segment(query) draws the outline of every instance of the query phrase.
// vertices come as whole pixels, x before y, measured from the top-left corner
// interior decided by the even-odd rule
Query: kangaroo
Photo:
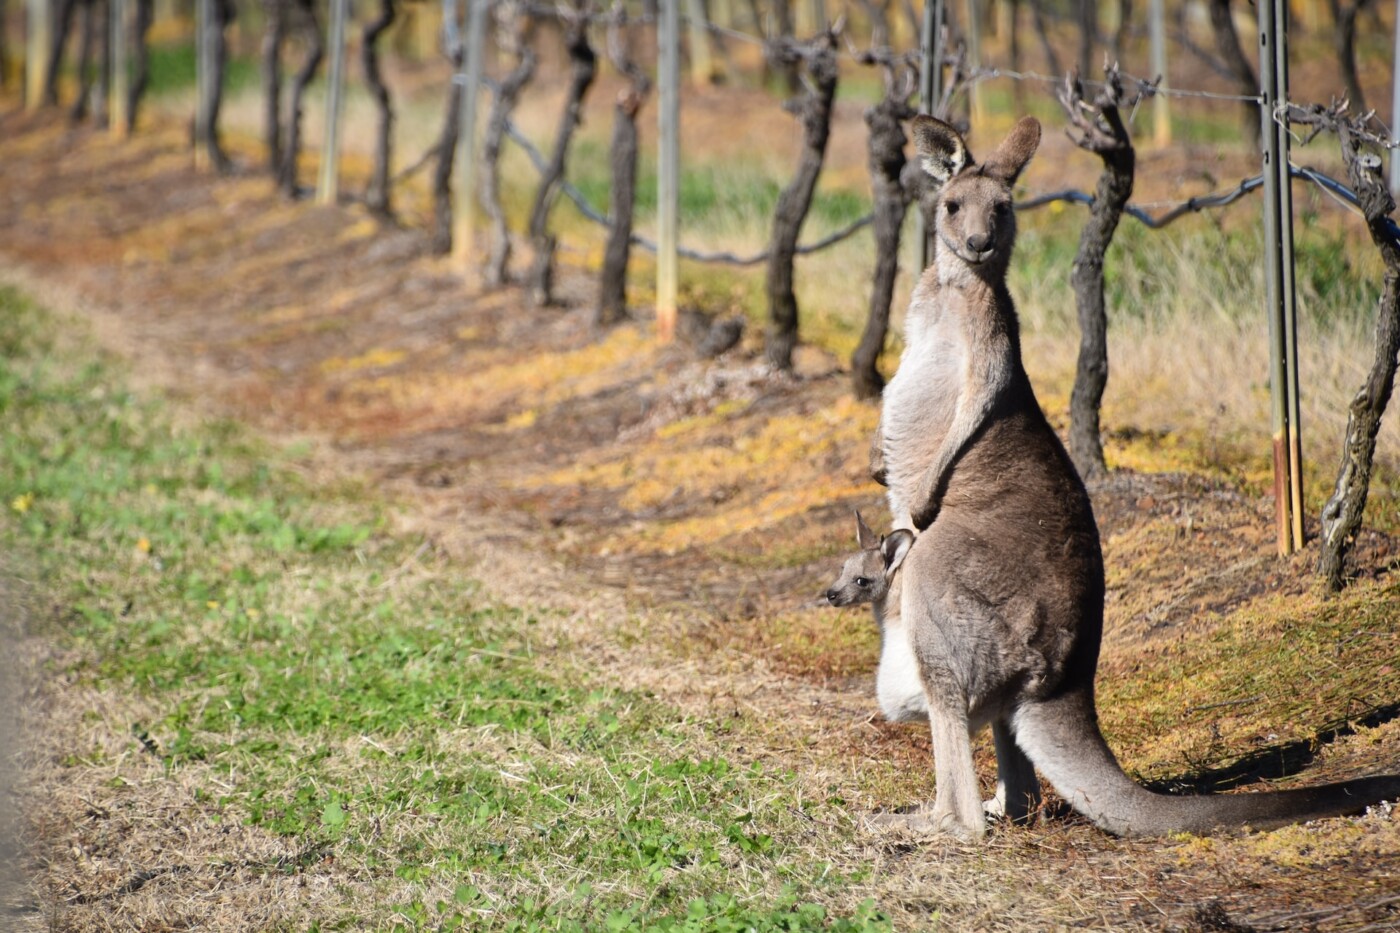
[[[823,595],[834,607],[871,603],[882,638],[881,657],[877,671],[877,700],[883,714],[890,722],[928,720],[928,703],[900,611],[901,587],[898,571],[916,537],[905,528],[883,537],[875,534],[856,511],[858,551],[846,560],[837,579]],[[1039,785],[1029,761],[1017,749],[1003,723],[993,723],[994,739],[1007,747],[998,760],[1008,763],[1000,768],[996,796],[982,805],[989,817],[1006,817],[1020,823],[1040,808]]]
[[[881,657],[877,673],[877,701],[886,719],[897,722],[927,719],[927,700],[899,613],[900,587],[897,572],[915,537],[909,530],[897,530],[882,538],[871,530],[857,511],[856,516],[858,551],[845,561],[837,580],[825,592],[824,597],[832,606],[849,606],[870,603],[881,632]]]
[[[1257,829],[1361,811],[1369,803],[1400,797],[1400,776],[1390,775],[1284,792],[1183,797],[1152,793],[1127,777],[1103,738],[1096,717],[1094,686],[1103,620],[1104,576],[1099,536],[1086,489],[1042,412],[1022,365],[1016,313],[1004,280],[1014,241],[1010,187],[1038,146],[1039,126],[1033,118],[1022,119],[982,166],[976,164],[957,130],[930,117],[917,117],[913,133],[925,168],[942,182],[937,208],[938,257],[915,290],[907,316],[907,347],[886,393],[871,472],[887,483],[896,527],[919,531],[897,568],[899,617],[926,699],[935,756],[936,789],[933,806],[904,818],[912,827],[980,836],[986,829],[969,735],[991,723],[1007,801],[1035,799],[1033,763],[1068,803],[1103,829],[1116,835],[1158,835],[1245,826]]]

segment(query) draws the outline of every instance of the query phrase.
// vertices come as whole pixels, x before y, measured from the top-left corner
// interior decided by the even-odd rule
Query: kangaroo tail
[[[1388,775],[1286,791],[1198,796],[1174,796],[1151,792],[1132,781],[1123,771],[1099,730],[1091,688],[1069,692],[1048,700],[1027,702],[1014,713],[1013,724],[1017,743],[1057,791],[1074,809],[1106,831],[1121,836],[1159,836],[1174,832],[1206,833],[1219,829],[1248,826],[1257,830],[1298,822],[1357,813],[1382,800],[1400,800],[1400,775]]]

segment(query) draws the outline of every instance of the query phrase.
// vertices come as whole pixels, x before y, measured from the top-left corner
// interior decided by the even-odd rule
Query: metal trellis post
[[[477,200],[477,109],[483,69],[482,64],[486,17],[491,0],[469,0],[462,66],[456,79],[463,83],[458,139],[454,163],[453,256],[461,263],[468,262],[473,252],[473,240]]]
[[[330,47],[330,68],[327,94],[324,137],[315,202],[323,205],[336,203],[338,195],[338,175],[340,156],[340,121],[343,97],[346,23],[350,15],[350,0],[331,0]]]
[[[679,189],[679,0],[661,0],[658,43],[659,127],[658,160],[657,334],[658,340],[667,344],[673,339],[676,324],[678,287],[678,257],[677,252]]]
[[[1261,0],[1259,24],[1264,201],[1266,300],[1269,327],[1272,429],[1278,550],[1281,555],[1288,555],[1303,545],[1301,440],[1300,436],[1292,228],[1292,205],[1289,166],[1290,139],[1286,123],[1287,92],[1287,0]]]
[[[1392,118],[1390,123],[1392,140],[1400,136],[1400,0],[1397,0],[1395,13],[1396,17],[1392,69]],[[1400,149],[1390,149],[1389,182],[1392,194],[1400,194]]]
[[[1160,78],[1159,89],[1165,89],[1169,86],[1166,50],[1166,38],[1164,4],[1166,0],[1150,0],[1150,28],[1151,66],[1154,76]],[[1158,93],[1153,99],[1153,141],[1156,146],[1165,147],[1170,145],[1172,136],[1169,99],[1167,95]]]

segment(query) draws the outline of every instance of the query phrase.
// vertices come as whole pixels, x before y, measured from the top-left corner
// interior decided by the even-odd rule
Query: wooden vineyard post
[[[130,75],[128,63],[128,5],[126,0],[110,0],[110,58],[111,75],[109,85],[109,128],[112,136],[118,139],[126,138],[129,126],[129,103]]]
[[[45,76],[47,72],[52,43],[52,12],[49,0],[28,0],[27,5],[25,72],[25,100],[27,109],[35,110],[43,106]]]
[[[463,60],[456,79],[463,83],[458,138],[455,154],[453,220],[453,258],[461,265],[465,265],[473,254],[473,231],[475,222],[477,189],[477,111],[482,75],[483,39],[490,0],[468,0],[467,31],[463,51]]]
[[[209,110],[209,92],[212,53],[210,37],[211,23],[215,16],[213,0],[194,0],[195,14],[196,92],[194,163],[197,170],[208,170],[212,160],[206,145],[211,117]]]
[[[338,174],[340,158],[340,122],[343,97],[346,24],[350,14],[350,0],[331,0],[330,47],[330,70],[327,94],[324,139],[315,200],[317,204],[325,205],[334,204],[338,196]]]
[[[705,86],[714,79],[714,68],[711,54],[704,0],[686,0],[686,17],[688,25],[688,32],[692,83],[698,86]]]
[[[1276,502],[1277,546],[1281,557],[1292,553],[1303,545],[1302,467],[1298,388],[1296,318],[1293,253],[1291,183],[1289,166],[1290,136],[1286,125],[1287,77],[1287,0],[1261,0],[1259,7],[1262,148],[1263,152],[1266,302],[1269,326],[1270,354],[1271,417]]]
[[[676,326],[678,291],[678,255],[677,251],[679,192],[679,0],[661,0],[658,43],[659,127],[658,160],[658,237],[657,266],[657,340],[663,344],[673,341]]]

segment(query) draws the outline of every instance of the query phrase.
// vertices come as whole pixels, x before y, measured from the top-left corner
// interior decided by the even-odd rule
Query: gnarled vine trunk
[[[265,27],[261,48],[261,72],[263,87],[263,134],[269,172],[279,180],[282,168],[282,106],[282,75],[281,52],[286,33],[287,0],[263,0]]]
[[[392,152],[392,131],[394,117],[390,93],[383,80],[379,65],[378,44],[381,38],[394,22],[396,15],[395,0],[380,0],[380,15],[365,26],[362,35],[361,58],[371,96],[375,104],[377,117],[373,161],[370,178],[366,192],[366,203],[371,211],[384,216],[391,215],[390,169]]]
[[[231,171],[232,163],[222,147],[219,130],[219,122],[224,86],[224,75],[227,56],[227,27],[234,20],[235,12],[232,0],[214,0],[212,21],[205,24],[205,28],[212,33],[210,45],[212,54],[209,69],[210,79],[206,88],[205,109],[207,122],[203,129],[203,139],[196,139],[196,145],[206,149],[211,165],[221,174]]]
[[[1217,53],[1226,65],[1240,95],[1251,96],[1259,94],[1259,82],[1252,65],[1246,57],[1242,48],[1230,8],[1230,0],[1208,0],[1207,4],[1216,44]],[[1241,105],[1242,129],[1248,139],[1255,144],[1259,143],[1261,128],[1257,103],[1245,100]]]
[[[1351,402],[1334,491],[1321,512],[1322,535],[1318,570],[1330,591],[1340,590],[1345,581],[1345,560],[1360,525],[1368,495],[1378,431],[1394,387],[1400,343],[1400,253],[1388,215],[1396,208],[1381,170],[1381,159],[1361,154],[1357,142],[1344,131],[1342,145],[1352,185],[1357,192],[1371,237],[1385,264],[1383,291],[1377,309],[1374,356],[1367,379]]]
[[[911,196],[901,177],[908,162],[905,154],[906,136],[902,124],[913,117],[915,112],[908,102],[913,82],[902,82],[890,67],[884,99],[866,110],[865,121],[868,127],[868,162],[872,182],[873,204],[873,228],[876,252],[867,319],[861,340],[851,359],[853,388],[857,398],[874,398],[881,395],[885,382],[878,365],[887,337],[894,288],[898,271],[898,258],[902,226]]]
[[[464,87],[454,80],[449,83],[443,127],[436,149],[437,159],[433,173],[431,187],[433,206],[433,223],[429,249],[436,255],[444,255],[452,250],[452,208],[451,181],[459,130],[461,103]],[[448,56],[454,76],[463,64],[464,48],[459,44],[450,50]]]
[[[499,286],[509,281],[509,260],[513,249],[500,194],[499,159],[510,117],[523,89],[533,77],[537,61],[535,53],[528,45],[520,44],[516,66],[501,81],[497,87],[483,145],[483,170],[481,174],[481,199],[490,222],[491,234],[490,254],[483,274],[487,286]]]
[[[838,78],[836,51],[837,37],[835,31],[829,31],[806,43],[782,42],[770,44],[770,59],[803,63],[810,78],[809,91],[787,102],[784,107],[797,116],[803,127],[802,149],[796,174],[781,193],[776,204],[766,274],[766,286],[770,321],[766,339],[766,356],[770,365],[782,371],[790,371],[798,336],[798,306],[794,291],[794,261],[798,238],[812,201],[830,133],[831,114]]]
[[[571,65],[571,77],[552,154],[542,175],[531,212],[528,230],[535,254],[528,285],[530,298],[535,305],[542,306],[553,304],[553,270],[556,239],[548,230],[548,216],[558,196],[572,138],[581,120],[582,102],[596,75],[596,55],[589,41],[586,17],[580,12],[566,24],[566,45]]]
[[[296,198],[300,192],[298,184],[298,163],[300,154],[303,105],[306,89],[314,78],[324,54],[324,46],[313,0],[295,0],[294,13],[300,20],[300,33],[306,48],[302,64],[294,76],[286,123],[283,133],[285,143],[279,175],[279,183],[282,190],[288,197]]]
[[[138,116],[138,109],[149,84],[149,33],[154,17],[154,0],[137,0],[132,40],[132,61],[133,77],[129,87],[126,112],[128,134],[134,130]]]
[[[606,327],[626,318],[626,281],[631,249],[639,142],[636,118],[650,91],[650,79],[631,57],[627,48],[625,6],[618,2],[614,8],[616,19],[609,36],[610,53],[615,66],[629,80],[629,86],[619,93],[615,105],[611,153],[612,173],[609,212],[609,234],[604,254],[595,324]]]
[[[1078,471],[1086,478],[1107,472],[1100,433],[1100,408],[1109,373],[1104,273],[1105,256],[1134,185],[1135,151],[1117,108],[1121,95],[1121,82],[1116,66],[1110,66],[1104,88],[1091,104],[1085,105],[1078,79],[1068,81],[1060,99],[1079,133],[1075,143],[1100,157],[1102,167],[1089,217],[1083,229],[1070,276],[1082,335],[1070,405],[1069,451]]]

